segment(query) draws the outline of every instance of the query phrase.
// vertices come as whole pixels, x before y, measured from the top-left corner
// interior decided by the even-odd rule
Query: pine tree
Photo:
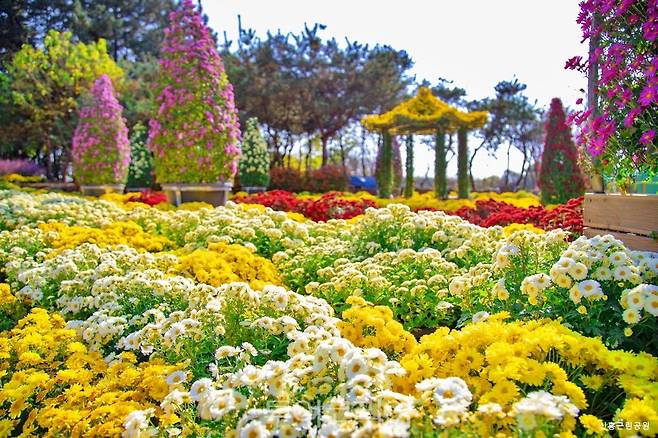
[[[570,199],[581,196],[584,192],[584,181],[577,160],[577,150],[572,137],[570,129],[566,122],[565,113],[560,99],[554,98],[551,102],[550,108],[545,126],[545,143],[541,163],[539,179],[539,184],[541,191],[541,199],[544,204],[557,204],[566,202]]]
[[[114,184],[122,184],[126,181],[130,159],[130,143],[128,137],[128,132],[122,114],[122,108],[115,96],[111,80],[105,73],[96,80],[87,103],[80,110],[79,121],[73,137],[72,152],[74,175],[78,184],[83,185]]]
[[[250,118],[246,123],[242,144],[242,155],[239,162],[239,171],[240,183],[242,187],[268,186],[270,178],[269,175],[270,159],[266,143],[262,135],[257,118]]]
[[[170,25],[165,31],[160,63],[160,77],[157,101],[159,105],[157,117],[151,120],[148,143],[149,149],[153,152],[156,177],[159,183],[212,183],[224,181],[231,181],[237,170],[240,133],[232,86],[229,82],[222,62],[208,28],[204,23],[200,12],[196,9],[192,0],[185,0],[180,9],[170,14]]]

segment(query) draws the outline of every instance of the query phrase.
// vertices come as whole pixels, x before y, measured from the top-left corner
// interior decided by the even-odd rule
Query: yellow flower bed
[[[164,236],[157,236],[144,232],[140,226],[133,222],[116,222],[101,228],[78,226],[70,226],[56,221],[39,225],[40,230],[53,233],[49,235],[49,243],[55,250],[48,255],[52,257],[64,250],[74,248],[84,243],[93,243],[101,247],[123,244],[139,249],[151,252],[158,252],[172,247],[173,243]]]
[[[261,289],[268,284],[281,285],[281,280],[278,271],[270,261],[255,254],[247,248],[241,245],[219,242],[208,244],[208,249],[200,249],[179,257],[180,262],[173,273],[189,276],[199,281],[216,287],[225,283],[238,282],[246,282],[254,289]]]
[[[410,353],[417,343],[413,335],[406,331],[401,324],[393,319],[393,313],[388,306],[371,306],[363,298],[352,296],[346,300],[352,307],[342,313],[342,320],[336,324],[341,331],[341,335],[358,347],[367,348],[379,348],[392,358],[396,358],[400,355]]]
[[[635,423],[649,422],[651,427],[649,436],[658,432],[658,359],[646,353],[635,354],[617,350],[608,350],[599,339],[586,337],[568,329],[557,321],[541,320],[505,322],[506,312],[490,316],[484,313],[474,316],[474,320],[483,320],[459,330],[441,328],[432,334],[425,336],[412,352],[399,359],[400,363],[407,371],[407,376],[397,377],[397,391],[414,394],[418,383],[429,378],[459,377],[465,381],[479,405],[494,403],[504,407],[519,401],[531,388],[542,389],[556,395],[565,395],[581,410],[600,411],[611,394],[625,393],[626,401],[614,419]],[[574,425],[569,423],[564,430],[572,430]]]
[[[181,365],[168,365],[158,361],[153,361],[136,364],[136,357],[130,353],[124,353],[109,366],[100,354],[88,352],[84,344],[79,341],[75,331],[65,328],[66,323],[60,315],[48,313],[45,309],[35,308],[10,331],[0,333],[0,437],[7,437],[22,432],[24,436],[119,436],[125,429],[124,423],[134,412],[145,409],[154,414],[163,425],[177,422],[177,417],[164,414],[159,405],[170,389],[166,378],[174,372],[181,369]]]

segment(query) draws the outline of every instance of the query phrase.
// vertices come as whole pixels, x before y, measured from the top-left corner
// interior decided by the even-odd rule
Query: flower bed
[[[562,228],[581,235],[583,230],[582,206],[583,198],[575,198],[563,204],[546,208],[539,203],[536,196],[522,193],[505,193],[501,195],[492,193],[476,194],[473,200],[452,200],[440,201],[425,195],[416,195],[411,198],[396,198],[395,203],[408,205],[415,211],[429,210],[434,211],[442,211],[462,217],[472,223],[486,227],[497,225],[505,226],[512,224],[530,224],[544,230]],[[322,195],[298,195],[281,189],[252,195],[239,194],[231,199],[235,202],[240,203],[262,204],[275,210],[298,212],[315,221],[326,221],[330,219],[350,219],[363,214],[366,208],[376,206],[383,207],[393,203],[388,200],[379,199],[365,193],[351,194],[333,192]]]
[[[652,436],[658,432],[658,346],[654,335],[658,329],[658,254],[628,250],[612,237],[576,238],[561,228],[541,233],[527,225],[482,227],[439,211],[417,211],[399,204],[367,209],[360,220],[297,221],[287,213],[266,207],[232,203],[214,210],[200,205],[164,208],[54,194],[33,194],[13,190],[0,192],[0,430],[3,434],[165,436],[384,436],[604,435],[609,421],[633,424],[619,434]]]

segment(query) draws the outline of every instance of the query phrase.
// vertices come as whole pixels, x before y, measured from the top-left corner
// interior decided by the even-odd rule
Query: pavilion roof
[[[487,121],[488,113],[484,111],[464,112],[450,105],[433,95],[430,89],[426,87],[420,87],[417,95],[399,104],[385,114],[365,116],[362,120],[363,126],[370,131],[389,132],[394,135],[417,134],[431,134],[440,129],[450,132],[454,132],[461,128],[465,128],[469,130],[482,127]]]

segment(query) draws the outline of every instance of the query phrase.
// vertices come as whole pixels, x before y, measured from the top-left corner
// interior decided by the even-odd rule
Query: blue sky
[[[415,62],[412,71],[418,81],[426,79],[435,84],[439,77],[444,77],[467,90],[470,100],[493,95],[495,83],[515,77],[528,85],[526,94],[545,108],[552,97],[560,97],[566,106],[573,106],[580,95],[579,89],[586,87],[586,80],[579,73],[563,70],[564,63],[569,57],[586,53],[587,47],[580,43],[580,29],[575,21],[579,3],[575,0],[465,0],[458,1],[432,0],[379,1],[365,0],[302,1],[296,0],[259,1],[247,0],[206,0],[201,2],[209,18],[209,24],[221,37],[225,30],[230,40],[237,37],[237,15],[241,14],[243,27],[255,29],[260,36],[268,31],[299,32],[307,24],[319,22],[328,26],[320,35],[341,40],[345,37],[361,42],[387,44],[399,50],[406,50]],[[473,169],[476,177],[502,173],[507,166],[502,151],[498,158],[480,156]],[[416,155],[416,173],[424,175],[428,164],[433,162],[427,149],[419,145]],[[512,168],[520,166],[519,156],[512,156]],[[457,173],[454,159],[448,170],[449,174]]]

